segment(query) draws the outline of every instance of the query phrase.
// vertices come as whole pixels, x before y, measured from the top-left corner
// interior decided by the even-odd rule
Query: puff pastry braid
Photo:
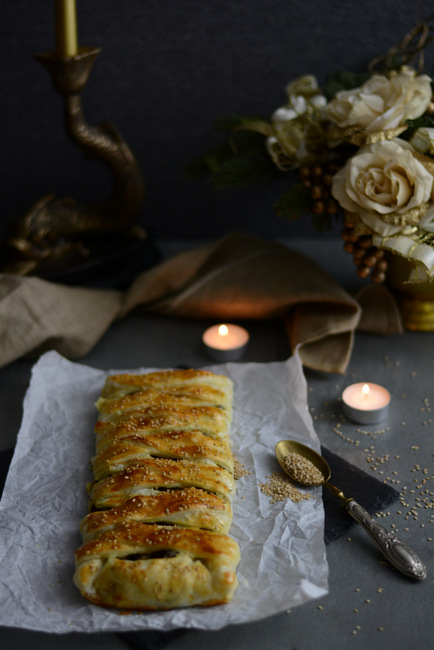
[[[228,534],[232,519],[231,501],[234,490],[233,460],[229,438],[232,410],[233,385],[226,376],[191,369],[160,371],[143,374],[121,374],[108,377],[96,404],[99,414],[95,429],[95,455],[92,459],[94,480],[89,486],[89,512],[80,524],[83,544],[75,553],[76,566],[74,581],[84,597],[100,606],[149,610],[225,603],[230,600],[237,585],[236,568],[240,558],[238,544]]]

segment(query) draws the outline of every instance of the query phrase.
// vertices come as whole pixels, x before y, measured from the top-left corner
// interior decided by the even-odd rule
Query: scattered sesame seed
[[[295,503],[302,501],[304,499],[308,500],[314,497],[311,494],[302,492],[296,488],[289,478],[282,474],[274,472],[266,478],[270,479],[265,483],[259,483],[259,485],[261,492],[270,497],[270,503],[274,504],[279,501],[283,501],[288,498]]]
[[[235,456],[234,459],[234,476],[235,480],[238,480],[244,476],[249,475],[250,473],[246,468],[244,464],[239,461]]]

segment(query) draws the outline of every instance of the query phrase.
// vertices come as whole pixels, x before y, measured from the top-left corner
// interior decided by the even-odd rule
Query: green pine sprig
[[[264,137],[260,134],[246,130],[242,130],[242,126],[253,120],[236,116],[228,116],[216,120],[214,126],[215,131],[226,134],[225,139],[220,144],[194,160],[185,169],[190,176],[207,176],[209,183],[216,189],[232,189],[246,187],[262,182],[271,181],[282,176],[282,172],[274,165],[264,145]]]
[[[272,163],[268,155],[261,151],[254,150],[250,151],[246,150],[233,155],[232,157],[221,162],[218,168],[211,172],[209,180],[212,186],[217,189],[244,188],[262,182],[270,181],[282,174]]]
[[[298,219],[310,212],[312,204],[311,195],[308,187],[301,183],[295,183],[289,190],[281,195],[278,202],[273,206],[277,216],[287,219]]]
[[[434,116],[429,114],[425,114],[420,117],[415,119],[411,119],[406,121],[408,127],[399,137],[406,140],[410,140],[411,138],[417,130],[417,129],[425,127],[428,128],[434,128]]]
[[[327,213],[313,214],[313,204],[310,189],[300,182],[293,184],[289,190],[281,195],[278,202],[274,204],[274,210],[279,218],[293,220],[301,218],[308,215],[311,217],[313,227],[318,233],[323,233],[332,229],[334,220],[340,220],[340,214],[332,215]]]

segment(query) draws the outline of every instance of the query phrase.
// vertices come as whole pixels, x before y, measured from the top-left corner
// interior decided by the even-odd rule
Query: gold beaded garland
[[[355,233],[354,227],[348,219],[344,220],[345,226],[341,234],[344,244],[344,250],[348,253],[352,255],[357,271],[357,275],[362,278],[367,278],[370,274],[372,282],[379,283],[384,282],[387,268],[387,263],[384,257],[384,251],[375,247],[372,243],[372,236],[366,234],[359,236]]]
[[[299,170],[299,177],[304,186],[309,188],[312,201],[312,209],[315,215],[322,215],[324,214],[333,215],[337,213],[339,208],[337,201],[332,196],[330,190],[332,183],[334,173],[340,168],[335,164],[328,164],[323,166],[317,165],[310,167],[306,165],[301,166]]]

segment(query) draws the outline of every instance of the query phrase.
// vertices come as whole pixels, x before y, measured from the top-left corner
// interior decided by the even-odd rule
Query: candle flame
[[[227,326],[223,324],[219,326],[218,330],[218,334],[221,336],[227,336],[229,331]]]
[[[366,398],[368,397],[370,392],[370,388],[368,384],[364,384],[362,388],[362,392],[364,397]]]

